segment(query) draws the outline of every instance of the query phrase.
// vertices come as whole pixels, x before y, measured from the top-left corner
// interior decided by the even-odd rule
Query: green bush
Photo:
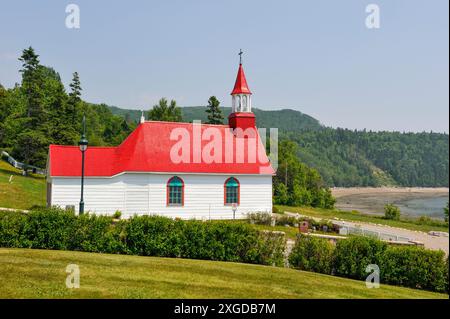
[[[399,220],[400,218],[400,209],[396,206],[392,204],[386,204],[384,208],[385,217],[386,219],[395,220]]]
[[[254,213],[249,213],[247,214],[247,218],[250,223],[261,225],[271,225],[273,220],[273,219],[272,215],[268,213],[263,213],[258,212]]]
[[[38,208],[28,213],[26,217],[23,230],[23,237],[31,244],[29,248],[52,249],[63,250],[70,249],[70,242],[72,238],[73,228],[76,218],[73,212],[63,210],[56,208]]]
[[[272,209],[272,213],[277,214],[284,214],[284,211],[280,209],[276,206],[273,206]]]
[[[282,265],[285,243],[283,234],[259,231],[255,227],[248,224],[225,221],[204,222],[192,220],[188,221],[176,220],[158,216],[135,216],[129,219],[113,222],[113,217],[87,214],[76,216],[71,211],[67,211],[57,208],[38,208],[27,214],[23,214],[16,212],[0,212],[0,247],[21,247],[47,249],[74,250],[80,251],[170,257],[180,257],[187,258],[255,263],[270,265]]]
[[[437,251],[429,250],[419,247],[389,246],[384,253],[382,262],[380,268],[381,281],[386,283],[441,292],[447,291],[448,271],[446,263],[444,259],[445,255],[443,251]]]
[[[263,231],[258,234],[257,246],[253,249],[257,252],[256,255],[256,259],[252,262],[259,264],[277,266],[283,266],[284,262],[284,255],[286,243],[285,233],[277,231],[275,232],[267,231]]]
[[[336,275],[344,277],[362,280],[366,278],[368,275],[365,268],[370,264],[381,265],[383,258],[383,254],[387,248],[387,244],[377,239],[367,237],[353,236],[343,240],[337,241],[334,258],[334,266]]]
[[[30,242],[24,235],[24,229],[26,222],[27,217],[24,213],[18,212],[0,211],[0,247],[8,247],[27,248],[31,246]]]
[[[289,256],[289,262],[291,267],[302,270],[311,271],[327,274],[331,274],[333,269],[334,247],[328,240],[321,238],[299,234],[297,237],[295,244]]]
[[[299,219],[294,216],[284,215],[280,216],[277,216],[276,220],[275,218],[275,223],[276,225],[285,226],[285,225],[294,226],[298,225],[299,221]]]
[[[113,217],[113,218],[118,219],[120,219],[122,215],[122,212],[119,210],[118,210],[114,212]]]

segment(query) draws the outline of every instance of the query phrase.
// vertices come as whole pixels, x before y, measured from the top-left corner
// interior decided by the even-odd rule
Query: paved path
[[[371,231],[392,234],[403,237],[407,237],[414,241],[418,241],[423,243],[426,248],[437,250],[442,249],[448,256],[449,252],[449,238],[430,235],[427,233],[421,231],[417,231],[394,227],[378,224],[359,222],[355,222],[345,221],[340,219],[336,220],[331,219],[331,221],[339,221],[339,223],[351,227],[360,227]],[[318,221],[322,219],[293,213],[289,212],[286,212],[287,214],[295,216],[296,215],[311,218]]]

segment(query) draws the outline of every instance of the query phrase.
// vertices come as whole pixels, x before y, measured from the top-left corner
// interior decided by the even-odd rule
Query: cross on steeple
[[[240,57],[240,64],[242,64],[242,56],[243,52],[241,48],[240,51],[238,54]]]

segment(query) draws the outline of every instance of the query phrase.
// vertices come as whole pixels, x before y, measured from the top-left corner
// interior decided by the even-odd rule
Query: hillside
[[[253,108],[256,118],[258,127],[265,128],[279,128],[280,131],[285,132],[298,132],[304,130],[317,130],[323,128],[319,121],[310,116],[295,110],[288,109],[276,110],[264,110]],[[189,107],[181,107],[184,121],[191,122],[194,120],[201,120],[201,122],[206,122],[207,118],[204,106],[193,106]],[[109,106],[110,109],[114,115],[118,115],[133,121],[139,121],[142,112],[138,110],[123,109],[113,106]],[[231,107],[221,107],[223,113],[225,118],[231,113]]]
[[[19,249],[2,249],[0,251],[0,279],[2,283],[0,290],[0,298],[434,298],[449,298],[447,295],[381,284],[380,289],[367,289],[364,282],[284,268],[227,262],[223,262],[183,259],[101,254],[65,251]],[[80,289],[67,289],[65,285],[66,275],[65,270],[67,265],[75,263],[80,266]]]
[[[449,138],[448,134],[432,133],[373,132],[326,128],[319,131],[307,131],[289,134],[288,138],[294,141],[301,147],[297,155],[306,164],[317,169],[327,185],[347,187],[354,186],[383,186],[432,187],[448,187],[449,177]]]
[[[27,209],[35,205],[45,205],[45,198],[46,194],[45,185],[45,179],[43,176],[33,175],[26,177],[22,176],[21,171],[13,167],[3,160],[0,160],[0,207],[8,208]]]

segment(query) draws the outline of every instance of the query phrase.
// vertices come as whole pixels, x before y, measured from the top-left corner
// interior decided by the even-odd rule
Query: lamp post
[[[79,213],[80,215],[84,213],[84,201],[83,197],[84,187],[84,176],[85,156],[85,152],[87,149],[88,145],[88,141],[86,138],[86,123],[85,116],[83,116],[83,123],[82,121],[83,130],[81,138],[78,144],[82,155],[81,179],[81,197],[79,205]]]

